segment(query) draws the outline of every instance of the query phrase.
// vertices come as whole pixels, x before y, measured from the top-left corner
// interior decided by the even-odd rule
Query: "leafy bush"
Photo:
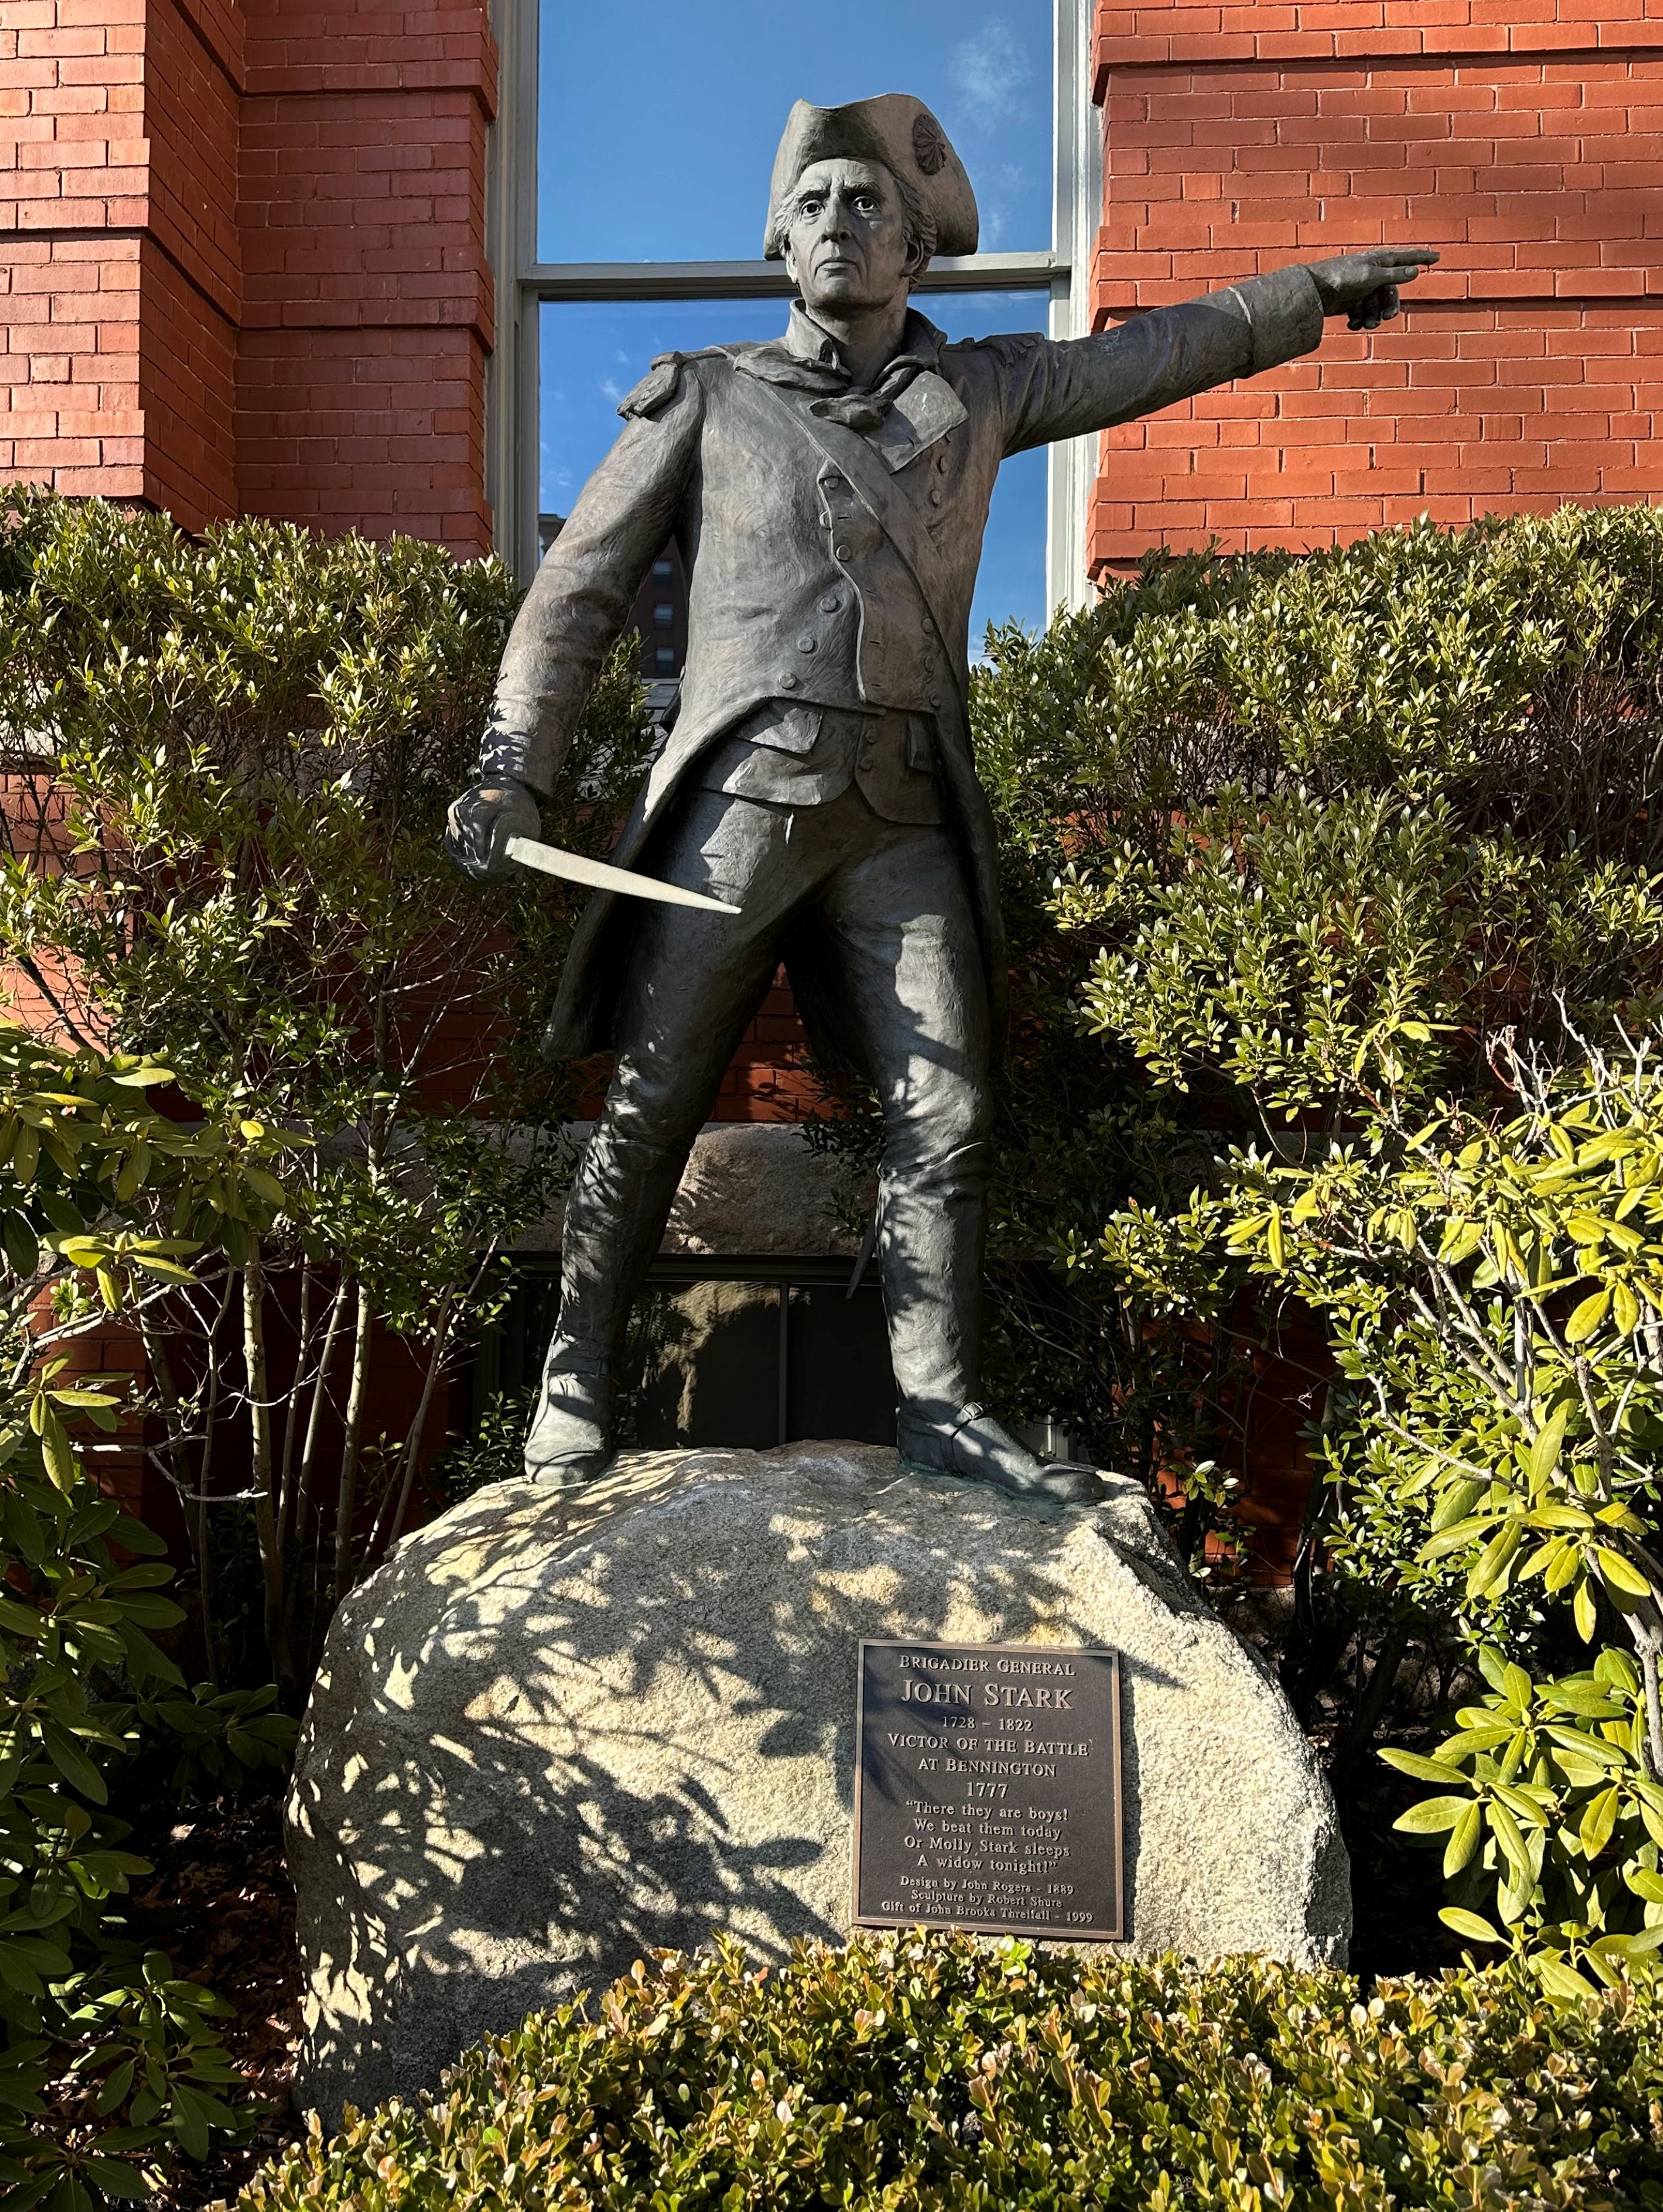
[[[366,2212],[454,2205],[789,2212],[838,2204],[863,2212],[1083,2212],[1087,2206],[1149,2212],[1483,2206],[1486,2212],[1623,2212],[1663,2204],[1663,2025],[1654,1997],[1618,1988],[1572,2008],[1550,2007],[1512,1971],[1380,1984],[1366,2003],[1349,1977],[1240,1959],[1214,1968],[1036,1955],[1029,1945],[912,1934],[802,1948],[780,1973],[748,1975],[736,1948],[637,1969],[603,1997],[598,2022],[563,2008],[467,2055],[433,2099],[392,2104],[326,2142],[320,2132],[259,2175],[239,2200],[245,2212]]]
[[[172,1578],[161,1538],[103,1495],[72,1430],[83,1420],[107,1434],[129,1408],[125,1378],[76,1372],[76,1340],[116,1321],[143,1331],[149,1317],[245,1194],[259,1213],[274,1144],[258,1123],[181,1125],[152,1109],[145,1095],[171,1080],[170,1070],[125,1056],[59,1050],[14,1025],[0,1024],[0,2180],[18,2212],[44,2199],[52,2212],[84,2212],[97,2197],[142,2196],[176,2147],[204,2156],[212,2130],[239,2134],[253,2116],[226,2101],[235,2072],[211,2023],[229,2008],[125,1934],[119,1901],[149,1864],[124,1847],[130,1830],[111,1806],[143,1739],[179,1747],[178,1783],[206,1775],[219,1787],[287,1758],[295,1724],[271,1710],[274,1691],[189,1692],[179,1668],[152,1638],[185,1618],[163,1589]]]
[[[1329,1379],[1316,1331],[1279,1327],[1285,1309],[1221,1245],[1179,1275],[1174,1249],[1160,1291],[1102,1248],[1102,1226],[1133,1202],[1155,1221],[1180,1214],[1221,1145],[1276,1127],[1321,1127],[1384,1084],[1408,1110],[1446,1093],[1493,1099],[1487,1044],[1507,1024],[1566,1049],[1560,1002],[1583,1027],[1647,1020],[1663,988],[1663,814],[1646,804],[1663,757],[1663,516],[1642,507],[1524,518],[1453,532],[1422,525],[1311,556],[1149,556],[1139,574],[1036,638],[1014,625],[990,633],[972,698],[977,761],[999,829],[1014,1008],[993,1202],[990,1392],[1019,1414],[1059,1417],[1081,1452],[1147,1480],[1177,1475],[1189,1494],[1179,1535],[1193,1557],[1229,1514],[1228,1475],[1242,1474],[1258,1358],[1273,1347],[1319,1399]],[[1378,1650],[1397,1635],[1392,1611],[1315,1572],[1307,1546],[1291,1674],[1307,1707],[1361,1620]],[[868,1106],[814,1133],[829,1147],[874,1149],[878,1120]],[[1166,1288],[1185,1291],[1181,1323]]]
[[[1408,1682],[1424,1711],[1449,1688],[1469,1717],[1484,1704],[1481,1652],[1499,1708],[1413,1771],[1440,1785],[1439,1809],[1412,1814],[1459,1876],[1453,1924],[1526,1940],[1562,1982],[1658,1940],[1663,1722],[1658,1702],[1663,1282],[1654,1176],[1663,1127],[1656,1072],[1663,957],[1663,514],[1641,507],[1390,532],[1323,554],[1148,559],[1139,575],[1041,636],[993,633],[972,702],[978,757],[1002,831],[1015,1012],[996,1201],[994,1303],[1002,1393],[1022,1411],[1058,1413],[1087,1453],[1185,1492],[1179,1533],[1192,1559],[1229,1513],[1265,1352],[1311,1407],[1318,1480],[1301,1542],[1282,1673],[1302,1718],[1330,1736],[1343,1784]],[[1534,1680],[1527,1722],[1499,1682],[1513,1665]],[[1039,1293],[1021,1263],[1038,1251],[1054,1262]]]
[[[155,1055],[211,1121],[306,1132],[285,1169],[286,1206],[227,1214],[222,1255],[177,1289],[151,1333],[157,1463],[185,1504],[211,1669],[263,1680],[269,1667],[295,1703],[336,1598],[393,1540],[412,1504],[425,1420],[450,1369],[502,1294],[500,1256],[570,1170],[557,1130],[576,1103],[579,1076],[541,1062],[536,1042],[581,895],[539,882],[483,890],[450,868],[441,848],[445,804],[466,783],[518,591],[497,562],[457,563],[442,548],[240,520],[189,542],[167,520],[11,487],[0,493],[0,776],[6,779],[0,934],[51,1013],[57,1037]],[[625,647],[602,673],[547,830],[558,843],[603,853],[644,750],[641,690]],[[401,1336],[417,1360],[403,1434],[379,1440],[365,1428],[376,1336]],[[229,1624],[246,1616],[253,1630],[238,1650]]]
[[[1494,1098],[1487,1046],[1504,1026],[1567,1048],[1561,1004],[1584,1029],[1663,1004],[1663,820],[1645,802],[1663,760],[1663,516],[1642,507],[1561,514],[1449,532],[1422,525],[1308,556],[1150,557],[1139,576],[1039,637],[994,632],[973,699],[978,766],[999,817],[1013,928],[1015,1045],[1000,1197],[1005,1242],[1061,1251],[1088,1269],[1103,1220],[1133,1198],[1159,1214],[1181,1208],[1213,1134],[1321,1125],[1380,1097],[1428,1103],[1444,1090]],[[1241,1279],[1209,1256],[1212,1314],[1223,1316]]]

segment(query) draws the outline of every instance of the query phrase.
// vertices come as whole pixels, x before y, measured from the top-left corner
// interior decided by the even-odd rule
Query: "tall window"
[[[915,92],[935,111],[963,159],[979,200],[983,252],[934,264],[918,288],[917,307],[952,337],[1038,330],[1068,337],[1087,329],[1085,269],[1098,217],[1101,145],[1089,99],[1087,0],[848,0],[830,17],[778,8],[773,0],[640,0],[623,13],[582,0],[498,0],[504,90],[492,185],[499,341],[492,367],[491,484],[501,552],[527,578],[588,475],[621,429],[616,404],[660,352],[779,334],[791,289],[782,266],[758,258],[772,159],[789,106],[800,95],[827,106],[891,89]],[[972,623],[972,650],[990,619],[1042,624],[1057,604],[1085,598],[1084,532],[1096,441],[1085,440],[1008,461],[994,500]],[[649,576],[636,611],[649,677],[675,674],[683,647],[679,572]]]

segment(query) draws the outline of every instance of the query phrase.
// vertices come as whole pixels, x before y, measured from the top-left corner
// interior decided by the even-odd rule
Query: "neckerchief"
[[[765,382],[805,392],[813,415],[865,434],[880,428],[893,403],[923,372],[937,370],[945,335],[916,310],[909,310],[899,347],[872,387],[858,392],[851,390],[852,374],[835,339],[811,318],[800,301],[793,301],[787,333],[779,340],[725,348],[738,368]]]

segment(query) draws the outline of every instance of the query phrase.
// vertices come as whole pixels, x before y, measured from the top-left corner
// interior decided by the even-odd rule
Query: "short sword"
[[[520,836],[509,836],[503,848],[508,857],[526,867],[592,887],[673,904],[737,916],[741,909],[723,901]]]

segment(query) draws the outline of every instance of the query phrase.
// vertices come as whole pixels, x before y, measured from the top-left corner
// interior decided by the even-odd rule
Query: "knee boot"
[[[1093,1502],[1102,1495],[1096,1477],[1085,1470],[1045,1466],[978,1402],[987,1192],[991,1147],[978,1140],[931,1158],[886,1160],[880,1199],[883,1280],[898,1394],[898,1449],[902,1460],[913,1467],[989,1482],[1015,1493],[1069,1502]]]
[[[583,1482],[600,1474],[614,1455],[614,1375],[636,1291],[661,1241],[690,1147],[619,1135],[603,1114],[572,1182],[563,1227],[561,1301],[556,1331],[546,1356],[539,1401],[524,1445],[527,1474],[552,1487]]]

